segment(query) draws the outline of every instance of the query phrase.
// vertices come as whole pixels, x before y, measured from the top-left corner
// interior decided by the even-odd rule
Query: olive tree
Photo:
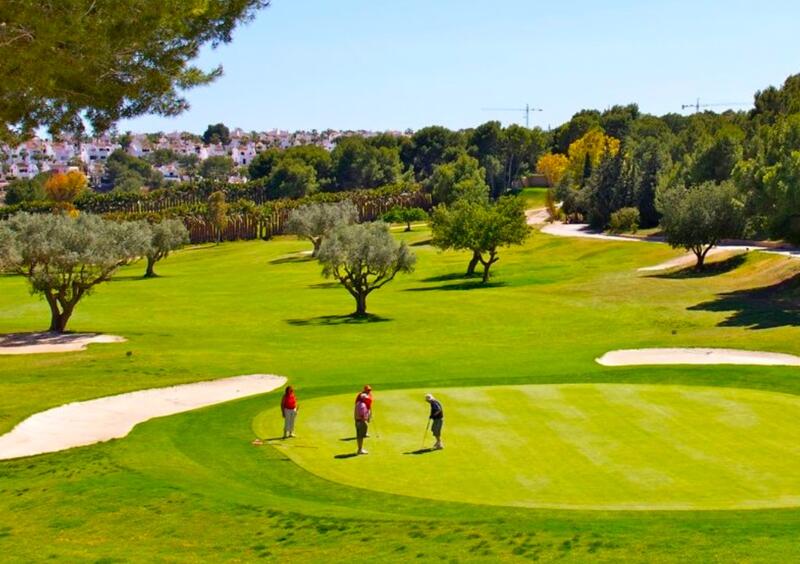
[[[483,267],[482,283],[486,283],[489,279],[491,266],[499,260],[498,249],[503,246],[522,244],[530,232],[524,212],[524,200],[506,195],[493,204],[484,204],[464,200],[458,201],[450,208],[440,205],[434,210],[432,226],[433,236],[432,243],[441,249],[471,250],[473,255],[466,275],[472,275],[479,262]]]
[[[309,240],[313,246],[312,256],[317,257],[324,239],[336,228],[342,225],[349,225],[357,222],[359,217],[358,210],[350,200],[337,203],[323,203],[303,205],[291,211],[288,217],[286,228],[287,232]]]
[[[412,231],[412,222],[417,221],[424,221],[429,218],[428,214],[424,209],[416,207],[407,207],[395,206],[383,215],[383,220],[387,222],[405,223],[406,225],[405,231],[408,232]]]
[[[168,256],[171,251],[178,249],[189,242],[189,234],[183,222],[177,219],[165,219],[160,222],[152,225],[146,224],[150,234],[150,244],[146,252],[147,264],[146,271],[144,277],[149,278],[158,276],[154,270],[155,264]]]
[[[32,293],[43,296],[51,310],[50,331],[63,333],[77,303],[97,285],[109,279],[118,268],[146,254],[150,244],[150,230],[138,222],[115,223],[90,214],[82,214],[75,218],[62,214],[45,214],[35,215],[20,213],[0,223],[0,259],[4,270],[17,273],[28,279]]]
[[[661,224],[667,243],[674,248],[681,247],[694,253],[697,260],[695,268],[699,270],[703,268],[707,252],[725,238],[735,238],[742,234],[744,224],[743,205],[737,200],[735,188],[731,182],[715,183],[710,181],[686,189],[678,187],[668,189],[659,195],[658,208],[662,215]]]
[[[388,225],[382,222],[348,225],[339,226],[323,241],[318,258],[323,267],[323,277],[337,279],[356,300],[356,309],[352,316],[363,317],[367,315],[366,302],[368,295],[373,291],[382,287],[392,280],[400,272],[413,272],[416,258],[405,242],[397,243],[391,235]]]

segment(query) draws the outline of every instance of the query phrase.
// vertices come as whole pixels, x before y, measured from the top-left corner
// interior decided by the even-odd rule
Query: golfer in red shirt
[[[297,400],[292,386],[287,386],[281,401],[281,405],[282,415],[284,419],[284,424],[283,439],[291,437],[295,437],[294,428],[297,411]]]

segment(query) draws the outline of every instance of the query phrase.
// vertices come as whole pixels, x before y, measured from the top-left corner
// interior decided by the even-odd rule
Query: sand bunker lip
[[[647,348],[610,351],[595,360],[598,363],[605,366],[655,365],[675,365],[688,364],[703,365],[724,364],[749,365],[800,366],[800,357],[791,354],[718,348]]]
[[[117,343],[126,342],[125,338],[119,336],[90,333],[69,333],[63,334],[48,332],[23,333],[0,335],[0,355],[18,355],[48,353],[58,353],[80,351],[85,350],[89,344],[102,343]]]
[[[162,388],[154,388],[86,401],[67,404],[35,414],[24,420],[8,433],[0,437],[0,460],[4,460],[60,451],[124,437],[138,424],[154,418],[180,413],[232,400],[269,392],[283,385],[286,381],[285,377],[261,374],[254,374]]]
[[[675,268],[690,267],[696,264],[696,256],[692,253],[688,253],[679,257],[665,261],[656,265],[637,269],[640,272],[658,272],[668,270]],[[709,258],[724,255],[724,258],[728,258],[748,252],[751,248],[743,247],[714,247],[707,253],[706,258]]]

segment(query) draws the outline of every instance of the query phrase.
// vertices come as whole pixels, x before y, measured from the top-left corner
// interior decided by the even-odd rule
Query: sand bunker
[[[21,355],[28,354],[69,352],[85,350],[89,344],[98,343],[118,343],[127,341],[123,337],[88,333],[61,334],[57,333],[43,332],[45,333],[24,333],[0,335],[0,355]]]
[[[8,433],[0,437],[0,460],[16,458],[58,451],[124,437],[139,423],[155,418],[179,413],[240,398],[270,392],[286,383],[286,378],[273,375],[257,374],[162,388],[155,388],[69,404],[38,413],[23,421]]]
[[[688,364],[699,364],[703,365],[714,364],[761,365],[800,366],[800,357],[789,354],[717,348],[651,348],[610,351],[595,361],[606,366],[649,365]]]
[[[638,271],[645,272],[654,272],[667,270],[680,267],[689,267],[695,265],[697,261],[695,253],[688,253],[684,255],[661,263],[653,266],[639,268]],[[724,246],[722,247],[714,247],[708,251],[706,258],[718,257],[720,255],[726,255],[722,260],[751,251],[751,247],[735,246]]]

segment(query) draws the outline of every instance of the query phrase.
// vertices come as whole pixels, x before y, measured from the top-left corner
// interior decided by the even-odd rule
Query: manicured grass
[[[352,395],[323,397],[304,403],[298,439],[273,442],[296,463],[323,478],[354,486],[402,495],[483,504],[570,509],[720,509],[800,506],[800,396],[750,390],[656,385],[570,384],[557,385],[445,388],[435,395],[446,405],[446,450],[437,453],[424,448],[421,442],[427,413],[422,390],[400,390],[378,394],[368,456],[354,457],[353,424],[348,417],[352,407]],[[280,436],[278,411],[272,408],[256,419],[255,431],[263,437]]]
[[[130,266],[78,306],[70,329],[124,335],[129,343],[91,346],[87,352],[0,359],[0,433],[34,412],[63,403],[142,388],[266,371],[289,376],[301,400],[300,428],[307,423],[311,399],[346,394],[347,401],[367,381],[377,389],[379,401],[392,390],[434,390],[488,386],[575,383],[659,384],[754,389],[800,395],[800,371],[784,367],[601,367],[593,360],[608,350],[646,346],[718,346],[800,353],[795,281],[800,262],[756,253],[734,268],[705,275],[642,274],[635,271],[681,254],[661,245],[561,239],[537,234],[523,248],[503,249],[488,288],[460,277],[469,258],[466,253],[441,253],[425,244],[431,234],[418,228],[404,237],[418,254],[418,269],[369,296],[370,322],[355,322],[346,316],[355,306],[345,290],[321,278],[318,264],[297,253],[309,245],[292,239],[204,246],[180,252],[158,266],[161,278],[142,281],[143,265]],[[365,490],[321,478],[294,463],[278,448],[250,446],[261,412],[278,404],[278,393],[148,422],[121,441],[0,464],[0,553],[5,561],[65,560],[180,561],[252,560],[261,557],[314,561],[373,559],[391,561],[456,559],[493,561],[516,558],[571,561],[770,561],[798,559],[799,509],[634,512],[544,510],[439,501]],[[0,280],[0,332],[38,331],[47,326],[47,305],[29,295],[23,279],[3,276]],[[424,423],[424,405],[415,391],[414,398],[420,441]],[[453,417],[458,401],[448,402],[447,432],[457,441]],[[349,404],[342,419],[349,425]]]

